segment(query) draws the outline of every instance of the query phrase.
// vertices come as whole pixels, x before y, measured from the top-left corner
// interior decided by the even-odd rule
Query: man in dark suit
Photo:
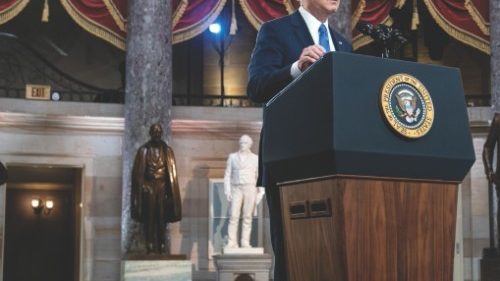
[[[330,29],[327,22],[330,15],[337,11],[340,0],[301,0],[301,6],[298,11],[291,15],[265,23],[261,27],[259,31],[248,69],[249,73],[249,80],[247,90],[247,94],[252,101],[264,103],[269,100],[327,52],[334,51],[352,52],[352,46],[338,33]],[[262,154],[259,160],[259,173],[258,186],[265,186],[270,215],[271,231],[271,237],[275,258],[274,281],[287,281],[285,266],[284,253],[284,246],[279,194],[275,182],[262,165]]]

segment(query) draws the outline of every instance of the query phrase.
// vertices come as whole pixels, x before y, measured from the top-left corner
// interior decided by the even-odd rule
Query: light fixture
[[[35,214],[40,214],[43,208],[43,203],[41,199],[37,198],[33,198],[31,201],[31,207],[32,207]]]
[[[33,198],[31,201],[31,207],[32,207],[35,214],[41,214],[44,209],[45,209],[44,214],[50,214],[54,207],[54,201],[51,199],[46,200],[45,204],[44,206],[44,202],[39,198]]]
[[[225,53],[231,44],[232,40],[232,34],[227,32],[225,27],[223,31],[223,24],[216,22],[209,25],[209,31],[214,34],[212,43],[215,49],[219,56],[220,80],[220,91],[221,89],[220,98],[220,106],[224,106],[225,93],[224,78],[224,61]]]
[[[212,33],[217,34],[221,32],[221,25],[218,23],[213,23],[209,25],[209,31]]]
[[[55,91],[53,92],[52,92],[51,96],[51,100],[55,101],[59,101],[61,98],[61,96],[59,92]]]
[[[54,205],[54,204],[53,200],[47,200],[45,204],[46,209],[50,211],[51,210],[53,209]]]

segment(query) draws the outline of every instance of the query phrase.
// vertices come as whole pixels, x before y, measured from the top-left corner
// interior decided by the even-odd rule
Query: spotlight
[[[209,29],[210,32],[216,34],[220,33],[221,31],[221,25],[218,23],[212,23],[214,24],[210,24]]]

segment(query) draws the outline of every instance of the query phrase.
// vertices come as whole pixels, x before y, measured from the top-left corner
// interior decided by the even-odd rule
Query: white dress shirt
[[[330,51],[335,51],[335,47],[333,43],[333,39],[332,39],[328,23],[328,20],[324,22],[321,22],[310,13],[301,6],[298,10],[304,20],[313,40],[314,44],[319,44],[319,33],[318,31],[321,24],[325,25],[327,29],[328,39],[330,47]],[[290,73],[294,79],[302,73],[298,67],[298,61],[292,64]]]

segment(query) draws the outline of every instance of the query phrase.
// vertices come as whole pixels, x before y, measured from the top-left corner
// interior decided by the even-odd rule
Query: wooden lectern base
[[[285,242],[285,251],[289,281],[448,281],[453,281],[453,268],[457,191],[457,184],[444,182],[423,182],[366,178],[336,177],[333,178],[280,185]]]

